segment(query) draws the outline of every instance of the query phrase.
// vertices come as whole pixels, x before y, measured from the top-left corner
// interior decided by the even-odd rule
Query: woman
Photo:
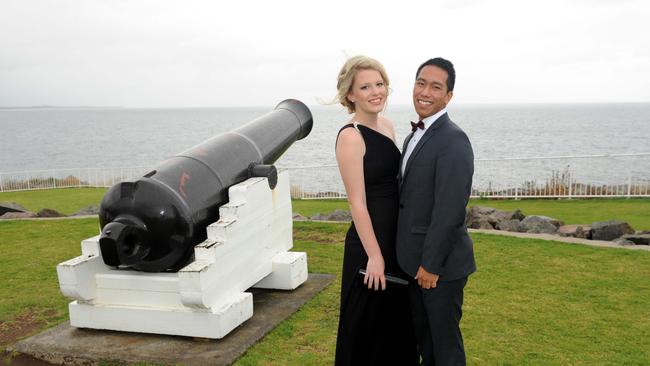
[[[356,56],[346,62],[338,76],[338,100],[353,115],[349,122],[341,128],[337,137],[336,156],[341,176],[347,193],[353,221],[346,235],[342,275],[341,304],[336,353],[336,365],[417,365],[419,361],[411,320],[406,286],[386,281],[386,273],[404,277],[396,261],[395,241],[398,207],[398,193],[397,176],[399,167],[400,153],[395,144],[395,135],[392,123],[379,115],[386,103],[389,81],[383,66],[376,60],[363,56]],[[365,275],[359,274],[359,270],[365,270]]]

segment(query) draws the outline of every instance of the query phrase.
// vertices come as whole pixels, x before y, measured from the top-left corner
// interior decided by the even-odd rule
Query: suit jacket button
[[[404,207],[404,205],[400,203],[399,206],[400,209]]]

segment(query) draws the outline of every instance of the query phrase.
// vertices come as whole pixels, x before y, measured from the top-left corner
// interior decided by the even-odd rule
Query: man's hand
[[[427,272],[422,266],[420,266],[415,277],[417,281],[419,286],[424,289],[429,289],[437,287],[437,282],[439,278],[439,275]]]

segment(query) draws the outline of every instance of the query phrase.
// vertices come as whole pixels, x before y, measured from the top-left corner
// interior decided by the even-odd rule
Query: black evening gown
[[[387,287],[385,291],[368,290],[363,284],[363,278],[358,274],[358,270],[366,267],[368,259],[353,222],[346,234],[342,275],[340,314],[337,340],[335,365],[419,365],[419,360],[408,300],[407,286],[387,282]],[[395,242],[398,211],[398,190],[397,175],[399,167],[400,153],[392,140],[384,135],[363,125],[356,124],[365,142],[365,152],[363,164],[367,208],[385,263],[385,272],[407,278],[398,265],[395,250]],[[340,129],[354,128],[354,124],[349,124]]]

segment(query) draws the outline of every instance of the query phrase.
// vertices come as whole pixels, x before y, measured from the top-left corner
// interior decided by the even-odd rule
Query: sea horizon
[[[0,106],[0,110],[46,110],[51,109],[56,110],[60,109],[75,110],[84,110],[88,109],[99,110],[128,109],[144,110],[151,109],[155,110],[166,109],[207,109],[260,108],[268,108],[270,105],[239,105],[217,106],[126,106],[118,105],[114,106],[108,105],[104,106],[84,105],[71,106],[61,105],[49,105],[6,106]],[[456,102],[450,103],[449,107],[459,106],[460,107],[479,106],[483,107],[492,105],[497,107],[510,106],[552,106],[601,105],[639,105],[650,104],[650,101],[608,101],[604,102],[592,101],[587,102]],[[322,108],[340,107],[337,103],[327,104],[320,104],[316,103],[310,104],[304,103],[310,108]],[[406,108],[413,106],[407,103],[393,104],[388,103],[387,107]]]

